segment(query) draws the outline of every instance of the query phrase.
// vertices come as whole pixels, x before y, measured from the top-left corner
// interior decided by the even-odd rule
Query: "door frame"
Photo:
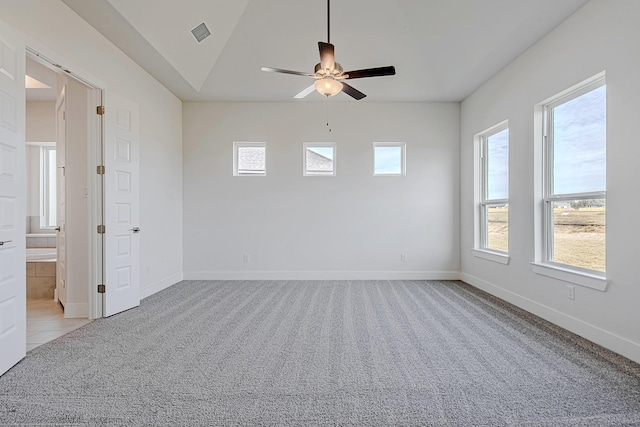
[[[104,224],[103,212],[104,204],[104,175],[97,173],[97,167],[104,164],[104,133],[103,114],[98,114],[97,107],[103,105],[105,85],[97,79],[81,71],[70,71],[77,69],[54,52],[37,42],[22,34],[25,41],[26,51],[26,56],[36,61],[58,73],[74,79],[87,87],[87,99],[89,107],[88,117],[87,154],[87,183],[91,190],[88,195],[88,222],[89,226],[87,248],[88,246],[90,261],[88,283],[88,319],[95,319],[103,317],[103,294],[98,292],[98,285],[103,284],[104,272],[104,235],[97,232],[98,225]]]
[[[56,94],[56,103],[55,107],[56,121],[56,137],[55,141],[56,153],[56,205],[57,219],[56,223],[57,227],[56,240],[56,264],[54,301],[60,301],[64,306],[66,303],[66,291],[65,284],[67,280],[66,273],[66,198],[66,165],[64,156],[66,155],[66,85],[63,85],[59,93]],[[61,108],[62,110],[62,118],[64,129],[64,136],[61,135]],[[65,245],[60,245],[61,239]],[[61,145],[64,149],[61,154]],[[60,209],[62,204],[65,209]]]

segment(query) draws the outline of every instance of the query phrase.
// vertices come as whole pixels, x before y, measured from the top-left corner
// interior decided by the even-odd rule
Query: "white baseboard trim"
[[[64,308],[64,318],[83,318],[85,319],[89,317],[89,307],[88,303],[67,303],[63,304]]]
[[[184,280],[459,280],[459,271],[194,271],[184,273]]]
[[[183,273],[177,273],[173,275],[161,280],[154,283],[141,288],[140,293],[140,298],[141,300],[148,297],[169,287],[183,280]]]
[[[640,364],[640,344],[629,340],[561,312],[557,310],[516,294],[510,291],[473,276],[466,273],[460,273],[460,280],[510,303],[580,336],[634,361]]]

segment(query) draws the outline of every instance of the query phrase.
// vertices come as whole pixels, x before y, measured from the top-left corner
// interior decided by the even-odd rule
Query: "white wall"
[[[640,227],[636,226],[640,203],[640,168],[636,165],[640,155],[640,146],[637,142],[637,123],[640,116],[640,86],[637,79],[640,74],[640,51],[636,48],[640,36],[640,2],[633,0],[594,1],[588,4],[479,89],[462,103],[461,118],[461,249],[462,279],[634,360],[640,363],[640,268],[638,246],[640,239]],[[605,293],[576,285],[575,300],[567,299],[567,283],[533,273],[530,264],[534,259],[534,180],[541,172],[534,170],[534,105],[598,73],[606,69],[607,97],[607,277],[611,281]],[[510,142],[510,265],[503,265],[473,257],[471,250],[473,243],[473,135],[505,119],[509,120]]]
[[[293,103],[185,103],[183,107],[184,175],[184,248],[185,278],[317,278],[457,278],[459,267],[459,172],[458,168],[459,104],[385,104],[346,102],[329,102],[332,133],[327,130],[327,103]],[[267,177],[232,177],[232,141],[259,141],[267,143]],[[302,145],[304,141],[337,142],[337,177],[302,177]],[[373,141],[386,142],[407,142],[407,177],[373,177]],[[400,253],[407,254],[407,262],[400,262]],[[250,255],[250,263],[243,263],[243,254]]]
[[[55,107],[55,101],[27,101],[26,106],[26,142],[55,142],[56,138]]]
[[[106,89],[138,103],[140,107],[141,127],[140,163],[141,175],[141,284],[143,298],[182,279],[182,154],[181,150],[182,102],[59,0],[0,0],[0,17],[25,35],[28,46],[44,52],[75,72],[98,80]]]

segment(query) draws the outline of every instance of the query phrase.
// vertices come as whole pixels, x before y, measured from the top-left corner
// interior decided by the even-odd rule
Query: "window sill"
[[[485,250],[472,248],[473,256],[480,258],[490,261],[506,265],[510,264],[509,263],[510,259],[509,255],[502,253]]]
[[[549,264],[535,263],[531,263],[532,269],[535,273],[560,280],[586,287],[604,292],[606,290],[608,283],[608,279],[596,275],[577,271]]]

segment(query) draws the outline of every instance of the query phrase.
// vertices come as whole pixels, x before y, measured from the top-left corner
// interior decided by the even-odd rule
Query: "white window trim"
[[[578,267],[573,267],[567,268],[564,264],[560,264],[551,262],[537,263],[539,262],[531,262],[531,266],[534,273],[545,276],[597,290],[605,292],[609,282],[606,278],[601,276],[592,274],[586,270],[582,272],[577,270]]]
[[[373,169],[373,176],[392,177],[406,176],[406,142],[374,142],[373,145],[372,163]],[[401,173],[376,173],[375,164],[375,147],[401,147]]]
[[[541,103],[536,106],[536,119],[542,131],[535,139],[542,142],[541,159],[535,162],[537,167],[541,166],[541,176],[539,180],[542,184],[536,192],[539,196],[541,203],[537,205],[535,218],[536,226],[536,260],[531,263],[532,269],[535,273],[567,282],[602,291],[606,290],[608,282],[605,272],[587,269],[567,264],[562,264],[551,260],[552,255],[553,229],[553,214],[551,206],[553,202],[562,201],[588,199],[606,199],[606,191],[566,194],[552,194],[553,176],[551,142],[549,137],[550,129],[549,111],[554,108],[606,84],[604,71]]]
[[[486,199],[487,193],[486,186],[488,174],[487,165],[487,160],[484,154],[489,137],[509,128],[508,120],[505,120],[479,133],[475,136],[476,146],[476,161],[477,169],[475,174],[476,180],[476,214],[475,247],[472,248],[474,256],[487,260],[507,265],[510,259],[508,252],[496,250],[487,247],[488,233],[486,214],[486,209],[491,206],[495,206],[509,204],[509,198],[501,199]]]
[[[302,162],[303,172],[303,176],[308,177],[335,177],[337,174],[337,144],[334,142],[303,142]],[[316,147],[329,147],[333,148],[333,159],[332,161],[333,169],[331,173],[309,173],[307,169],[306,158],[307,149]]]
[[[244,177],[263,177],[267,175],[267,157],[266,142],[233,142],[233,176]],[[265,147],[265,169],[264,173],[239,173],[238,168],[238,147]]]
[[[486,249],[480,249],[472,248],[472,252],[475,257],[502,264],[504,265],[508,265],[510,260],[510,256],[504,252],[498,251],[494,251]]]

